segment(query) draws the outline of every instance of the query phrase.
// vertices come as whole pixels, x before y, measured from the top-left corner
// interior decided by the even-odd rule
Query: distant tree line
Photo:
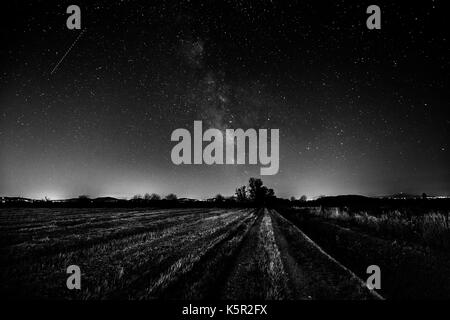
[[[436,199],[430,198],[424,193],[418,196],[399,194],[381,198],[374,198],[356,195],[349,195],[329,197],[321,196],[314,200],[308,200],[305,195],[298,198],[293,197],[286,199],[276,197],[274,190],[265,186],[261,179],[251,177],[247,184],[236,188],[234,195],[228,197],[218,194],[211,198],[204,200],[200,200],[188,198],[180,198],[174,193],[167,194],[163,197],[155,193],[136,194],[129,199],[121,199],[110,197],[102,197],[92,198],[87,195],[81,195],[76,198],[60,200],[52,200],[46,197],[42,200],[38,200],[20,197],[0,197],[0,207],[160,207],[165,208],[180,207],[258,207],[262,206],[273,207],[317,207],[321,208],[332,207],[347,208],[349,212],[361,210],[380,212],[379,208],[387,209],[396,208],[407,208],[411,215],[416,215],[428,208],[449,210],[450,206],[450,198]]]
[[[140,200],[149,201],[159,201],[162,199],[161,196],[155,193],[153,193],[151,194],[147,193],[143,196],[139,194],[135,195],[131,198],[131,201],[142,201]],[[171,193],[162,198],[169,201],[175,201],[177,200],[177,196],[175,194]]]

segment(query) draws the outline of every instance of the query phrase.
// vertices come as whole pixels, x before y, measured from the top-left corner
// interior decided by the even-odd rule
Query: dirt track
[[[257,212],[257,218],[241,233],[242,241],[237,247],[225,242],[205,259],[200,261],[192,273],[186,275],[178,286],[174,286],[163,295],[166,298],[196,299],[211,298],[233,300],[255,299],[272,300],[355,299],[359,300],[374,299],[381,299],[379,295],[368,290],[363,282],[351,272],[328,255],[302,232],[275,211],[265,209]],[[206,280],[215,278],[213,282]]]
[[[350,271],[329,256],[297,228],[273,210],[264,209],[242,246],[235,260],[235,264],[227,281],[221,298],[230,299],[267,299],[271,300],[290,299],[380,299],[380,296],[368,290],[363,282]]]

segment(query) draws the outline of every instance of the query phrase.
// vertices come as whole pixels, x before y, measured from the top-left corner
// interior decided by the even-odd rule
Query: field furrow
[[[378,297],[367,289],[355,275],[327,254],[302,232],[275,211],[266,209],[148,209],[130,210],[108,209],[33,209],[20,211],[6,210],[0,212],[0,269],[0,294],[12,298],[82,299],[251,299],[273,300],[294,299],[370,299]],[[66,270],[69,265],[79,265],[82,275],[81,290],[67,290],[66,285],[67,274]]]

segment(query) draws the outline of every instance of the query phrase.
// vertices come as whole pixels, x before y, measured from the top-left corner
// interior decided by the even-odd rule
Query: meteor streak
[[[60,64],[72,49],[75,45],[81,36],[82,36],[86,29],[85,30],[84,28],[75,40],[62,57],[55,66],[50,73],[51,76],[56,70]]]

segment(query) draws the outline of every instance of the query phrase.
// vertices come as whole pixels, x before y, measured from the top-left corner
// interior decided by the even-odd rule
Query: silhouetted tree
[[[275,199],[275,197],[274,190],[263,185],[263,183],[261,179],[257,178],[250,178],[249,183],[248,191],[250,200],[258,204],[261,204],[269,202]]]
[[[291,195],[290,200],[292,202],[296,201],[296,199],[293,195],[292,197]]]
[[[81,203],[86,204],[90,202],[90,197],[87,195],[79,195],[78,198],[78,202]]]
[[[268,188],[264,187],[265,188],[264,199],[268,201],[271,201],[275,199],[276,197],[273,189],[272,188]]]
[[[246,186],[242,186],[242,187],[236,189],[236,193],[237,201],[239,202],[243,202],[247,201],[247,195]]]
[[[307,200],[307,196],[306,195],[302,195],[299,200],[302,202],[306,202]]]
[[[175,201],[177,200],[177,196],[175,194],[171,193],[169,194],[164,198],[167,200],[171,201]]]
[[[220,202],[220,203],[224,201],[225,199],[221,194],[217,194],[215,197],[215,202]]]
[[[162,199],[161,198],[160,195],[156,194],[157,193],[152,193],[150,196],[150,200],[154,201],[158,201]]]
[[[250,178],[249,181],[249,185],[248,189],[250,200],[254,201],[255,202],[259,202],[259,201],[263,195],[264,191],[262,188],[263,184],[262,180],[258,178]]]
[[[425,199],[423,200],[427,199],[427,197],[426,193],[422,193],[422,199]]]
[[[138,200],[142,200],[142,196],[139,194],[137,194],[133,196],[132,199],[133,200],[137,201]]]

